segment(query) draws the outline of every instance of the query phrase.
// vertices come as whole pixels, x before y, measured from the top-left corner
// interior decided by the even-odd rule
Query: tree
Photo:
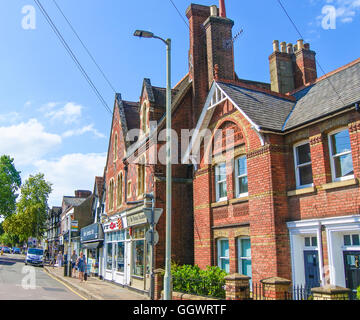
[[[16,170],[13,163],[14,159],[6,155],[0,156],[0,217],[6,218],[15,212],[16,208],[16,200],[18,195],[16,193],[19,188],[20,188],[21,184],[20,172]]]
[[[21,193],[20,198],[17,204],[17,213],[7,218],[3,223],[3,225],[5,232],[18,236],[20,241],[26,241],[30,237],[41,238],[46,230],[46,224],[48,208],[48,198],[52,190],[51,183],[45,181],[44,174],[40,173],[34,176],[30,175],[30,176],[21,187]]]

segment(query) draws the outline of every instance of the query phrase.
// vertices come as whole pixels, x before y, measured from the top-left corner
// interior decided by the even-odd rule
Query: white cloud
[[[61,108],[57,110],[50,111],[45,114],[45,117],[50,118],[50,120],[55,121],[63,121],[65,125],[66,124],[70,124],[78,121],[81,116],[82,112],[83,106],[76,104],[72,102],[68,102],[70,103],[67,103]],[[54,103],[48,103],[47,106],[48,108],[52,109],[57,105]]]
[[[0,114],[0,123],[9,124],[13,124],[17,122],[21,119],[21,114],[17,112],[11,112],[4,114]]]
[[[91,124],[81,128],[72,130],[69,130],[62,134],[63,137],[67,138],[69,137],[82,135],[89,132],[93,133],[96,137],[101,138],[105,138],[105,135],[100,132],[96,129],[95,129],[93,124]]]
[[[0,127],[0,154],[7,154],[15,159],[16,164],[25,165],[30,164],[37,160],[41,159],[43,156],[62,143],[62,139],[59,135],[46,132],[43,125],[36,119],[31,119],[27,122],[22,122],[18,124],[5,127]]]
[[[45,179],[53,183],[53,190],[49,200],[49,206],[61,206],[62,199],[64,195],[74,196],[74,191],[80,189],[93,191],[95,176],[103,176],[107,153],[92,153],[86,154],[76,153],[74,154],[67,154],[58,159],[50,160],[40,160],[35,162],[35,167],[37,167],[39,171],[45,174]]]

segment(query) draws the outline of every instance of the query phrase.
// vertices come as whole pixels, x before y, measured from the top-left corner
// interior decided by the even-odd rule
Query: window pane
[[[359,245],[360,244],[359,241],[359,235],[352,235],[352,239],[353,245]]]
[[[217,177],[217,181],[221,181],[226,180],[226,167],[225,163],[221,163],[223,164],[219,164],[217,167],[216,173]]]
[[[243,178],[239,178],[239,194],[247,193],[248,191],[248,178],[246,177],[241,177]]]
[[[300,185],[307,185],[313,183],[312,170],[312,166],[310,165],[306,165],[308,166],[300,167],[299,170]]]
[[[242,262],[242,274],[250,277],[252,276],[251,267],[251,260],[243,259]]]
[[[220,243],[220,256],[223,257],[229,257],[229,244],[228,240],[221,240]]]
[[[311,238],[312,244],[312,246],[315,247],[317,246],[317,237],[313,237]]]
[[[247,164],[246,157],[242,157],[238,158],[238,176],[242,175],[246,175],[247,173]]]
[[[297,160],[298,164],[301,164],[311,162],[310,147],[310,146],[308,143],[300,146],[299,146],[296,148],[297,152]]]
[[[108,243],[107,246],[107,263],[106,268],[110,270],[112,269],[112,243]]]
[[[309,237],[305,237],[305,246],[307,247],[311,246],[310,242],[310,238]]]
[[[227,196],[227,187],[226,182],[223,182],[218,184],[218,188],[219,198],[223,198]]]
[[[335,170],[336,178],[342,177],[355,174],[354,173],[353,168],[352,158],[351,154],[348,154],[337,157],[335,157],[334,160]]]
[[[138,240],[133,242],[133,274],[139,276],[144,276],[144,240]]]
[[[350,140],[349,134],[348,130],[344,130],[331,136],[332,149],[333,155],[349,151],[351,151]]]
[[[344,235],[344,245],[351,245],[351,240],[350,235]]]
[[[241,257],[251,257],[251,250],[250,239],[242,239],[241,242]]]
[[[229,259],[221,259],[221,263],[220,268],[228,273],[229,273]]]

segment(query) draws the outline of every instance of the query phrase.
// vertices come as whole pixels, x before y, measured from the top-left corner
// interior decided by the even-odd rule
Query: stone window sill
[[[322,189],[326,190],[330,190],[331,189],[344,187],[356,185],[358,184],[358,181],[355,177],[354,179],[352,179],[341,181],[333,182],[326,184],[322,185]]]
[[[294,196],[302,195],[312,193],[316,191],[314,190],[316,190],[314,186],[309,187],[300,189],[292,190],[293,191],[288,191],[287,194],[289,197]]]
[[[247,196],[245,197],[243,197],[232,199],[228,202],[230,202],[230,204],[235,204],[240,203],[247,202],[249,201],[249,197]]]
[[[216,202],[211,204],[211,207],[214,208],[225,206],[227,206],[229,204],[229,200],[225,200],[225,201]]]

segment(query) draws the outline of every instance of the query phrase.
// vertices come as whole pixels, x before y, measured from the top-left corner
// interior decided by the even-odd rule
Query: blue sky
[[[43,172],[48,180],[52,182],[54,190],[49,202],[50,206],[61,205],[62,195],[73,195],[75,189],[93,189],[94,177],[103,174],[106,158],[111,117],[97,98],[43,17],[33,0],[17,1],[2,1],[2,9],[0,13],[1,46],[0,55],[0,154],[8,154],[15,158],[15,166],[22,171],[23,181],[31,174]],[[132,37],[134,29],[144,29],[172,39],[173,49],[172,81],[174,85],[188,72],[189,30],[169,0],[135,0],[131,1],[99,0],[56,0],[116,90],[127,100],[138,101],[143,78],[149,77],[155,86],[165,86],[165,46],[159,41]],[[305,39],[317,53],[318,61],[325,72],[329,72],[359,57],[360,47],[358,32],[360,25],[360,0],[281,0]],[[276,0],[262,0],[252,1],[226,0],[227,16],[235,21],[234,34],[243,29],[244,33],[235,41],[235,68],[240,78],[269,82],[268,56],[272,53],[272,40],[277,40],[295,43],[300,37],[284,13]],[[111,109],[113,108],[114,94],[80,44],[51,0],[41,0],[44,6]],[[326,5],[336,8],[336,28],[324,30],[321,23],[324,16],[323,10]],[[24,16],[21,9],[29,5],[35,8],[35,29],[24,29],[22,23]],[[173,0],[186,21],[185,11],[191,2],[187,0]],[[205,5],[218,4],[217,0],[199,0],[194,2]],[[318,75],[323,76],[322,72],[318,67]]]

